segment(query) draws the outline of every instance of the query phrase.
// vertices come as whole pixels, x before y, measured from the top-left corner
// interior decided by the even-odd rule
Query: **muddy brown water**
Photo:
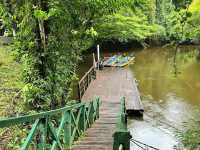
[[[133,136],[133,138],[155,147],[162,150],[172,150],[174,147],[174,145],[179,145],[180,149],[184,149],[179,143],[180,143],[176,136],[176,131],[183,129],[184,122],[187,122],[196,115],[196,111],[200,106],[200,60],[198,60],[199,54],[200,54],[199,47],[185,46],[187,47],[180,47],[175,55],[174,48],[148,48],[148,49],[139,51],[135,53],[135,64],[130,66],[138,82],[138,86],[142,97],[145,108],[145,111],[143,120],[129,120],[129,128]],[[134,144],[131,144],[131,149],[141,149]]]
[[[129,118],[128,125],[130,131],[134,139],[162,150],[172,150],[177,143],[179,148],[183,149],[176,135],[176,130],[183,130],[184,122],[188,122],[192,118],[196,116],[197,110],[200,106],[200,60],[198,60],[200,53],[198,46],[182,46],[176,51],[172,48],[163,48],[159,47],[153,48],[148,48],[144,50],[139,50],[131,49],[127,52],[135,52],[135,63],[129,66],[137,80],[139,89],[145,109],[145,111],[143,119]],[[82,76],[92,64],[92,58],[90,54],[80,66],[79,74]],[[131,149],[136,150],[142,149],[135,144],[131,143]],[[113,53],[104,52],[104,55],[112,55]],[[74,97],[77,97],[76,93]]]

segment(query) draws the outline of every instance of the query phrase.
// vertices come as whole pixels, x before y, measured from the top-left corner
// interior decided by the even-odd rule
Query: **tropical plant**
[[[15,53],[17,57],[23,64],[23,80],[25,84],[23,89],[24,103],[27,109],[44,110],[49,108],[53,109],[59,106],[65,105],[65,101],[69,95],[71,82],[77,78],[76,76],[77,62],[80,60],[81,52],[87,49],[93,44],[97,34],[93,27],[94,19],[99,18],[105,15],[111,14],[130,3],[126,0],[101,0],[103,1],[95,0],[77,0],[73,1],[65,0],[25,0],[19,1],[11,0],[13,1],[1,0],[0,7],[0,13],[6,26],[12,26],[14,19],[17,24],[17,31],[15,39]]]
[[[96,29],[98,34],[100,35],[97,37],[103,40],[117,40],[121,42],[127,42],[133,40],[140,42],[143,42],[145,39],[157,34],[164,34],[164,28],[158,25],[154,24],[149,24],[149,22],[147,18],[144,14],[136,15],[134,13],[131,8],[127,8],[121,10],[117,13],[113,15],[109,15],[105,16],[97,21],[95,28]]]

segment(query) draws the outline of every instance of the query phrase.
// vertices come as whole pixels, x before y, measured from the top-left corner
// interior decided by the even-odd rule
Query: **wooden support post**
[[[97,61],[98,65],[97,63],[98,67],[98,71],[99,69],[100,57],[100,47],[101,46],[97,45]]]
[[[96,64],[95,54],[93,52],[93,67],[96,68],[97,68],[97,62]]]

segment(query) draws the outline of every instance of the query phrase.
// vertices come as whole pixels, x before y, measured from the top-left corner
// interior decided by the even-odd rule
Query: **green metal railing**
[[[51,149],[52,150],[59,149],[63,150],[64,149],[70,149],[74,141],[81,137],[86,129],[89,128],[94,121],[99,118],[99,109],[100,101],[98,97],[96,99],[88,103],[80,103],[55,110],[40,113],[32,115],[23,116],[14,118],[2,119],[0,121],[0,128],[4,128],[14,126],[19,124],[28,126],[32,123],[31,129],[20,150],[28,150],[33,142],[36,146],[36,149],[39,150]]]
[[[125,102],[125,98],[123,97],[121,100],[121,105],[120,112],[118,117],[117,128],[114,134],[113,135],[114,139],[113,146],[113,150],[130,150],[130,140],[132,137],[130,133],[127,128],[127,118]]]

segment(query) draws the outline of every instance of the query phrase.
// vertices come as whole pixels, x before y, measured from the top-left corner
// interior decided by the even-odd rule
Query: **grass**
[[[12,55],[11,49],[10,46],[1,46],[0,44],[0,117],[7,116],[11,115],[14,111],[17,108],[13,108],[13,106],[11,110],[11,104],[15,103],[15,102],[17,98],[15,100],[15,96],[23,86],[23,84],[20,79],[22,68],[20,64],[15,61],[13,56]]]
[[[183,132],[178,133],[177,135],[178,137],[182,142],[185,146],[186,149],[189,150],[199,150],[200,146],[200,121],[198,117],[197,119],[191,120],[191,122],[190,123],[186,123],[186,127],[187,129]]]
[[[11,47],[9,46],[4,46],[0,44],[0,118],[13,116],[20,111],[20,94],[18,94],[23,85],[20,78],[21,77],[22,67],[19,63],[15,61],[14,57],[12,54]],[[7,141],[12,141],[13,137],[14,135],[15,137],[17,130],[19,133],[19,129],[7,128],[5,129],[0,129],[0,149],[8,149],[4,147],[8,144],[13,144],[9,142]]]

